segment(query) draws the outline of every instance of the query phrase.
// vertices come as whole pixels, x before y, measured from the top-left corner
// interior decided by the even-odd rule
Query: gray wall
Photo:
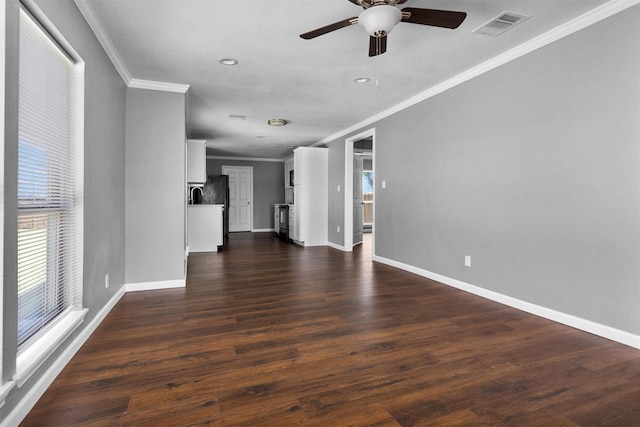
[[[328,241],[339,246],[344,245],[344,197],[344,192],[345,161],[344,140],[329,145],[328,160],[328,193],[329,197],[328,204]],[[339,225],[341,232],[336,231]],[[337,190],[340,185],[340,191]]]
[[[639,301],[640,297],[640,160],[640,40],[640,7],[635,7],[527,55],[374,124],[376,131],[376,255],[634,334],[640,333]],[[343,169],[344,138],[330,143],[331,178]],[[341,195],[330,192],[330,231],[343,224]],[[463,267],[464,255],[472,256],[472,268]],[[342,245],[341,236],[330,235],[331,242]],[[386,180],[387,189],[381,189],[380,180]]]
[[[130,88],[127,90],[126,165],[126,278],[127,284],[185,280],[185,225],[186,191],[185,161],[186,155],[185,94]]]
[[[220,175],[222,166],[249,166],[253,167],[253,229],[257,230],[274,229],[273,205],[277,203],[284,203],[285,199],[284,190],[284,163],[273,161],[255,161],[233,160],[215,159],[207,158],[207,175]]]
[[[83,325],[87,326],[104,305],[124,284],[125,230],[124,201],[125,185],[125,85],[74,4],[72,0],[37,0],[38,4],[76,50],[86,63],[85,80],[85,148],[84,267],[83,304],[90,309]],[[4,286],[5,297],[3,311],[4,325],[10,332],[3,335],[3,357],[11,362],[3,364],[5,378],[10,378],[13,373],[16,350],[15,326],[16,309],[15,249],[16,199],[17,95],[17,67],[18,1],[8,0],[7,5],[7,45],[4,53],[7,63],[5,103],[7,110],[5,117],[5,207],[4,212],[6,224],[12,231],[5,234],[4,271]],[[0,419],[6,416],[29,391],[58,355],[64,350],[75,334],[63,344],[49,361],[21,388],[12,391],[0,413]],[[109,289],[105,289],[103,276],[109,272],[111,285]]]

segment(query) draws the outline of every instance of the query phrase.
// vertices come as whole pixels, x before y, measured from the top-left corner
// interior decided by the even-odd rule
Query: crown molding
[[[280,162],[280,163],[284,162],[284,159],[266,158],[244,157],[225,156],[207,155],[206,158],[207,160],[211,159],[212,160],[230,160],[243,161],[264,162]]]
[[[131,74],[130,74],[121,57],[113,45],[111,40],[105,31],[103,25],[97,17],[93,8],[90,4],[88,0],[74,0],[74,2],[92,30],[124,82],[128,85],[132,79]]]
[[[89,0],[73,0],[90,27],[101,45],[122,79],[128,87],[181,93],[185,93],[189,90],[189,85],[177,84],[134,79],[131,75],[122,58],[116,49],[91,5]]]
[[[566,23],[501,54],[426,90],[402,102],[347,128],[328,136],[311,145],[315,146],[333,141],[363,128],[452,88],[536,50],[559,40],[640,3],[640,0],[612,0]]]
[[[132,80],[128,83],[128,87],[135,88],[153,90],[171,92],[182,93],[186,93],[191,85],[189,85],[161,82],[145,80],[135,79],[130,79]]]

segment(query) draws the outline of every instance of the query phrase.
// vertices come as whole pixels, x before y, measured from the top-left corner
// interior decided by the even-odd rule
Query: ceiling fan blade
[[[357,23],[359,18],[355,17],[352,17],[317,29],[301,34],[300,37],[307,40],[312,39],[319,36]]]
[[[369,57],[380,55],[386,52],[387,48],[387,37],[386,35],[382,37],[376,37],[370,36]]]
[[[465,19],[467,15],[465,12],[415,8],[408,7],[402,9],[403,15],[402,22],[406,22],[445,28],[454,29],[460,26]]]
[[[374,0],[347,0],[354,4],[365,7],[366,8],[373,6],[374,2]],[[385,3],[387,4],[394,5],[401,4],[405,3],[408,0],[396,0],[396,1],[392,3],[390,2]]]

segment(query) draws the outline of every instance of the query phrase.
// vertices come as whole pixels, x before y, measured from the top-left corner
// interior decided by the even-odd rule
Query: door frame
[[[354,153],[352,160],[352,164],[354,165],[354,180],[358,179],[355,174],[357,168],[360,168],[359,177],[360,184],[354,181],[353,186],[353,208],[352,221],[354,229],[352,234],[353,238],[352,245],[355,246],[363,243],[364,225],[364,199],[362,182],[364,174],[364,162],[362,158]],[[358,200],[360,204],[359,218],[356,218],[356,213],[358,210]],[[356,224],[360,224],[360,230],[356,229]],[[355,237],[359,234],[359,240]],[[359,198],[355,195],[359,193]]]
[[[375,154],[376,138],[375,128],[371,128],[360,133],[345,139],[345,172],[344,176],[345,180],[344,189],[344,247],[347,252],[353,251],[353,167],[354,143],[359,140],[370,137],[372,138],[372,148],[374,179],[374,201],[375,199],[375,182],[376,158]],[[373,254],[375,254],[375,215],[376,205],[374,205],[372,232],[372,240]]]
[[[248,170],[250,174],[249,187],[248,192],[249,190],[249,202],[250,208],[248,211],[249,219],[248,217],[249,227],[249,232],[253,232],[253,218],[254,220],[253,209],[254,204],[253,201],[253,166],[243,166],[225,165],[221,165],[221,171],[222,175],[229,175],[225,173],[225,169],[241,169]],[[227,202],[230,203],[230,201]]]

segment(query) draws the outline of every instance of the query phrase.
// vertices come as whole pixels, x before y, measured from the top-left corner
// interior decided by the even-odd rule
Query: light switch
[[[386,187],[386,182],[387,181],[383,180],[381,182],[381,186],[384,190]]]

